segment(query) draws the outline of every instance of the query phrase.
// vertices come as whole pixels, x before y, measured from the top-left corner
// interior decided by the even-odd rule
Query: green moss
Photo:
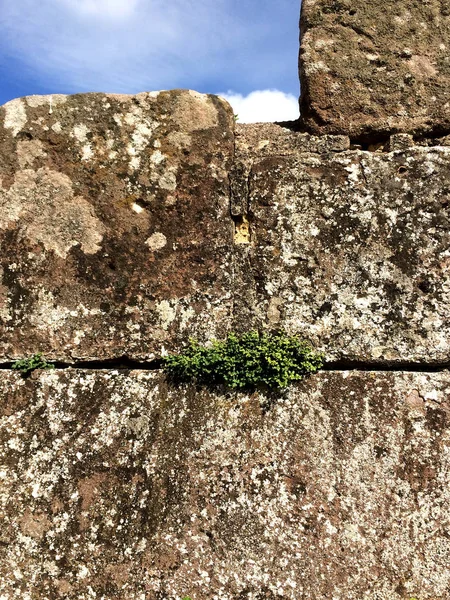
[[[12,368],[13,369],[20,371],[23,375],[27,375],[33,371],[37,369],[54,369],[54,365],[48,362],[42,355],[42,353],[36,353],[32,357],[18,360],[13,363]]]
[[[300,381],[306,376],[317,372],[323,365],[323,354],[315,352],[309,343],[296,336],[287,336],[284,332],[259,334],[253,330],[239,337],[231,332],[224,341],[213,340],[209,346],[202,346],[195,340],[191,339],[188,347],[179,355],[170,355],[163,359],[164,368],[171,378],[178,382],[196,381],[201,384],[223,384],[236,389],[252,388],[263,385],[273,388],[284,388],[292,382]]]

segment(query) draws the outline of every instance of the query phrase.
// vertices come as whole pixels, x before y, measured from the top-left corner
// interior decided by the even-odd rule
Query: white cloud
[[[299,118],[299,111],[298,98],[278,90],[270,89],[253,91],[246,96],[230,91],[225,94],[221,94],[231,105],[234,111],[238,116],[238,122],[245,123],[270,122],[295,120]]]
[[[293,16],[299,10],[291,0],[279,0],[275,3],[254,0],[109,0],[0,0],[0,56],[6,71],[11,64],[10,79],[29,93],[39,93],[32,88],[38,83],[41,90],[57,93],[100,91],[124,93],[177,88],[189,88],[212,93],[222,90],[264,90],[269,87],[288,90],[296,87],[297,24]],[[251,118],[273,120],[286,118],[286,97],[280,99],[278,113],[272,119],[265,109],[263,116]],[[244,120],[245,109],[236,109]],[[7,82],[0,89],[6,97]],[[252,94],[241,101],[251,102]],[[288,39],[286,30],[292,31]]]
[[[64,0],[67,6],[74,11],[90,17],[111,18],[125,18],[131,16],[135,11],[138,4],[138,0]]]
[[[230,0],[39,0],[0,0],[0,54],[17,57],[36,73],[44,75],[48,87],[62,84],[67,91],[111,91],[129,93],[147,90],[169,89],[173,87],[195,87],[195,79],[211,79],[221,72],[224,59],[246,37],[245,28],[230,8]],[[259,33],[255,31],[247,36],[250,40]]]

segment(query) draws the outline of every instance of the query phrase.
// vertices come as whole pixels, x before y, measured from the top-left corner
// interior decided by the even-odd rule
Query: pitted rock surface
[[[418,141],[407,132],[393,135],[365,151],[347,136],[299,134],[276,125],[235,126],[231,107],[216,97],[177,90],[133,96],[93,95],[30,97],[0,107],[0,362],[41,352],[57,361],[149,359],[178,348],[190,335],[204,341],[233,330],[282,329],[308,338],[332,360],[401,365],[427,370],[431,364],[450,364],[450,181],[450,143],[444,133]],[[447,600],[450,596],[450,376],[448,371],[427,373],[325,371],[283,392],[242,393],[169,383],[161,372],[115,370],[106,362],[102,371],[73,369],[35,372],[28,378],[0,369],[0,600],[167,600],[257,600],[283,598],[290,600]]]
[[[450,374],[323,372],[279,394],[211,392],[193,387],[172,388],[159,373],[67,370],[35,373],[30,379],[4,370],[0,377],[0,498],[2,518],[0,553],[0,594],[1,598],[153,600],[214,599],[360,600],[366,598],[381,600],[447,600],[450,593],[449,553],[450,475]]]
[[[300,67],[301,91],[301,117],[308,129],[315,133],[347,134],[355,138],[370,138],[395,132],[407,132],[422,135],[428,132],[437,134],[450,131],[450,64],[449,60],[450,40],[450,4],[442,0],[386,0],[382,2],[362,0],[302,0]]]
[[[310,137],[304,151],[295,135],[276,126],[238,126],[236,152],[239,180],[246,183],[240,194],[247,194],[245,209],[250,230],[249,243],[237,247],[237,282],[242,281],[242,289],[235,305],[235,323],[238,328],[258,327],[279,328],[305,336],[326,353],[327,360],[355,360],[373,362],[416,362],[424,364],[450,361],[450,183],[449,178],[450,152],[448,147],[410,146],[402,136],[393,136],[393,147],[407,147],[393,152],[340,151],[337,144],[329,140],[328,151],[314,152]]]
[[[95,94],[36,96],[14,100],[0,108],[0,355],[3,359],[27,356],[39,350],[59,360],[112,358],[126,354],[135,358],[151,358],[165,349],[174,349],[191,334],[204,339],[225,334],[230,318],[229,259],[232,246],[232,224],[229,217],[228,173],[233,155],[233,114],[230,106],[219,98],[184,90],[126,96]]]

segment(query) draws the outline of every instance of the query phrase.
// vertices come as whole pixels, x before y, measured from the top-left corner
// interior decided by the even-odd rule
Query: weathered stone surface
[[[236,155],[246,196],[245,216],[249,223],[249,243],[237,247],[236,270],[241,269],[235,281],[243,283],[235,305],[235,323],[243,330],[250,326],[283,327],[289,332],[304,335],[325,352],[328,360],[393,361],[450,362],[450,182],[449,178],[450,152],[448,147],[413,147],[394,152],[336,151],[332,136],[320,155],[305,151],[290,143],[292,133],[278,128],[278,139],[263,125],[238,126]],[[394,136],[395,145],[406,140]]]
[[[387,0],[383,2],[362,0],[302,0],[300,72],[302,94],[301,101],[301,118],[310,131],[317,133],[347,134],[357,138],[387,135],[391,132],[424,133],[450,132],[450,63],[449,59],[450,37],[450,6],[446,0]]]
[[[69,370],[37,373],[24,381],[18,374],[2,371],[0,378],[0,496],[2,519],[0,553],[0,598],[54,599],[178,600],[187,594],[195,600],[289,599],[294,600],[400,600],[408,598],[447,600],[450,594],[450,377],[448,373],[422,374],[418,373],[324,372],[278,395],[209,392],[191,387],[171,388],[159,373]]]
[[[348,136],[298,134],[275,124],[237,126],[236,149],[230,108],[218,99],[184,90],[121,97],[100,94],[58,97],[35,97],[14,101],[2,108],[1,150],[0,237],[2,280],[0,291],[0,361],[41,352],[59,361],[128,357],[147,359],[176,348],[190,335],[205,340],[235,328],[282,327],[310,338],[332,360],[450,362],[450,309],[449,147],[416,146],[408,134],[396,134],[371,152],[352,150]],[[234,243],[232,215],[236,223]]]
[[[0,358],[4,360],[41,351],[59,360],[111,358],[126,354],[134,358],[150,358],[168,348],[174,348],[191,333],[202,339],[222,335],[228,326],[231,305],[229,259],[232,246],[232,224],[229,214],[228,174],[233,153],[233,114],[230,106],[219,98],[184,90],[124,96],[104,94],[30,97],[13,101],[0,108]]]

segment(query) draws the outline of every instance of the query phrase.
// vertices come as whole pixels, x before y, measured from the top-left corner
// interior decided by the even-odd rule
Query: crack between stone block
[[[232,211],[237,207],[237,203],[232,202],[234,197],[230,196],[230,211],[231,217],[234,223],[234,245],[239,244],[243,244],[247,245],[251,243],[250,202],[250,183],[253,165],[246,175],[244,187],[245,192],[240,203],[240,210],[241,214],[237,214]],[[229,193],[233,194],[233,190],[231,188]]]
[[[403,372],[434,373],[450,371],[450,361],[429,363],[423,363],[411,361],[379,362],[341,359],[343,360],[325,362],[321,372],[350,372],[354,371],[365,372]],[[139,361],[123,356],[116,358],[102,360],[74,361],[55,361],[51,363],[56,370],[113,371],[117,370],[124,371],[163,371],[163,359],[154,359],[150,361]],[[7,371],[12,371],[13,360],[0,363],[0,370]]]
[[[108,370],[145,371],[162,370],[163,366],[163,359],[155,359],[148,361],[140,361],[124,356],[102,360],[58,361],[49,360],[55,369],[62,370],[70,369],[91,370]],[[0,363],[0,370],[12,370],[13,361]]]
[[[342,360],[326,362],[321,371],[331,371],[348,372],[352,371],[373,372],[414,372],[431,373],[442,372],[450,370],[450,361],[424,363],[413,361],[389,361],[383,362],[354,360],[340,359]]]

